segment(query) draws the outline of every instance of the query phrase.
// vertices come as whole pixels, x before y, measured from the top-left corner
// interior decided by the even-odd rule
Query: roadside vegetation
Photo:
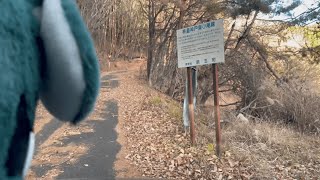
[[[139,123],[130,126],[127,138],[133,142],[142,141],[137,145],[129,146],[132,152],[126,157],[140,169],[145,176],[169,178],[204,179],[316,179],[320,177],[320,46],[320,3],[315,1],[313,6],[297,16],[290,16],[295,8],[305,1],[295,0],[288,5],[276,0],[220,0],[216,1],[200,0],[195,1],[183,0],[126,0],[122,1],[112,0],[99,0],[93,1],[77,0],[82,12],[95,41],[103,70],[110,70],[119,60],[126,60],[129,64],[135,59],[146,59],[145,65],[141,66],[135,77],[138,84],[147,89],[145,93],[157,94],[145,97],[138,112],[132,112],[130,122],[137,118]],[[220,101],[222,102],[222,118],[223,156],[220,160],[215,156],[214,127],[212,112],[212,75],[211,66],[197,67],[198,79],[196,121],[197,145],[191,148],[188,135],[184,134],[182,122],[182,105],[185,87],[186,70],[177,68],[176,37],[176,29],[220,18],[224,19],[225,63],[219,66]],[[286,21],[277,21],[263,18],[267,16],[288,15]],[[156,131],[145,130],[151,127]]]

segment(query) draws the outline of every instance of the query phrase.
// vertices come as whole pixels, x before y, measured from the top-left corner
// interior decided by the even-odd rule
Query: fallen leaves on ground
[[[199,147],[192,147],[189,142],[190,137],[184,134],[181,122],[170,115],[169,110],[173,105],[180,106],[168,97],[156,91],[151,89],[141,81],[137,80],[137,74],[121,74],[121,83],[114,98],[119,100],[119,121],[125,121],[122,128],[127,140],[125,146],[128,150],[126,157],[142,172],[143,176],[152,177],[174,179],[226,179],[231,179],[235,177],[236,171],[238,171],[237,177],[249,177],[250,173],[242,174],[237,169],[239,162],[234,162],[231,158],[227,158],[227,163],[221,161],[215,156],[213,152],[208,152],[207,148]],[[154,98],[160,97],[161,102],[154,101]],[[233,168],[230,168],[228,164],[231,164]]]
[[[230,146],[224,149],[221,159],[214,155],[214,151],[215,147],[213,142],[199,138],[197,145],[193,147],[190,144],[190,139],[189,135],[185,135],[183,130],[182,119],[177,119],[171,112],[173,107],[179,107],[178,110],[182,111],[181,106],[169,97],[148,87],[144,81],[139,80],[138,73],[127,73],[121,74],[120,86],[117,88],[117,92],[112,96],[119,101],[119,119],[123,124],[121,128],[126,138],[126,144],[122,147],[127,149],[126,158],[139,169],[143,176],[170,179],[275,179],[300,179],[304,177],[312,179],[316,179],[320,176],[319,167],[319,158],[308,165],[296,164],[289,164],[280,157],[270,162],[264,158],[264,152],[268,151],[272,154],[281,156],[282,152],[278,153],[274,153],[269,149],[262,150],[265,148],[271,148],[262,143],[253,144],[252,147],[257,146],[261,149],[260,157],[262,158],[261,165],[257,166],[260,162],[257,159],[254,163],[250,158],[250,151],[244,156],[234,153],[242,150],[233,150],[240,146],[229,147],[233,144],[227,142]],[[197,131],[202,137],[201,127],[197,127]],[[279,146],[275,151],[279,150],[283,146]],[[214,130],[210,129],[213,135]]]

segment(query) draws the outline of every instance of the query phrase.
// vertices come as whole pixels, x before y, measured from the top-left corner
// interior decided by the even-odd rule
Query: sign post
[[[192,68],[190,67],[187,68],[188,90],[188,102],[189,114],[190,126],[190,130],[191,144],[194,145],[195,145],[195,134],[194,111],[193,96],[192,79]]]
[[[223,24],[223,20],[222,19],[213,21],[177,30],[177,40],[178,62],[178,67],[181,68],[187,67],[188,77],[188,81],[190,85],[192,84],[191,71],[190,67],[195,66],[202,65],[213,64],[213,75],[214,103],[215,107],[214,111],[215,115],[216,135],[216,154],[220,157],[221,140],[220,119],[219,105],[218,94],[218,70],[217,63],[223,63],[225,59],[224,54],[224,47]],[[192,90],[189,86],[189,110],[190,128],[192,144],[194,144],[195,140],[194,120],[193,115],[193,105]]]
[[[188,95],[187,93],[188,99],[188,119],[190,123],[190,130],[191,144],[194,145],[195,145],[195,135],[194,116],[194,107],[193,96],[192,77],[192,71],[191,67],[187,67],[187,82]],[[179,22],[179,28],[183,28],[183,18],[185,14],[185,12],[186,0],[181,0],[181,5],[180,18],[181,18]]]
[[[221,135],[220,118],[220,114],[219,97],[219,90],[218,73],[218,66],[217,64],[213,64],[212,66],[213,72],[213,84],[214,102],[214,117],[215,121],[216,137],[216,154],[219,158],[221,155]]]

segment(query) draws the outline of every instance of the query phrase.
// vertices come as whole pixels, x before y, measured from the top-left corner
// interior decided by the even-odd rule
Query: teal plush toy
[[[33,127],[37,102],[40,99],[51,114],[60,120],[67,121],[75,124],[85,118],[93,109],[99,90],[99,67],[92,41],[74,0],[0,0],[0,106],[0,180],[13,179],[23,179],[31,159],[33,146],[34,142]]]

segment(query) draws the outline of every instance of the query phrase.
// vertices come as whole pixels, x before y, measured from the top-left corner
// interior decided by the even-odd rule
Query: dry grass
[[[227,128],[223,130],[223,136],[226,150],[231,151],[237,161],[241,162],[249,168],[255,171],[255,178],[262,178],[279,177],[279,171],[282,176],[281,177],[291,176],[291,173],[295,177],[304,172],[306,177],[320,177],[320,171],[314,172],[307,170],[303,172],[303,168],[318,169],[319,171],[320,155],[320,140],[318,136],[303,135],[284,124],[277,124],[273,122],[262,122],[246,124],[235,121],[228,126]]]
[[[237,164],[239,173],[249,172],[248,179],[290,179],[294,178],[299,179],[303,178],[310,179],[320,177],[320,136],[309,134],[303,134],[290,124],[279,121],[257,121],[250,118],[250,123],[244,123],[235,119],[234,112],[226,112],[223,117],[228,121],[222,124],[223,151],[225,156],[230,153],[230,157],[223,166],[227,166]],[[215,134],[214,127],[210,125],[213,120],[212,115],[207,112],[207,123],[200,119],[205,118],[204,114],[198,115],[196,119],[197,129],[197,141],[199,149],[206,149],[210,152],[212,144],[215,140]],[[223,158],[221,162],[226,162]],[[209,167],[206,171],[210,171]]]
[[[173,102],[169,102],[167,106],[168,112],[171,117],[180,121],[183,119],[183,110],[180,104],[176,102],[172,101]]]
[[[149,100],[149,101],[151,105],[157,105],[155,106],[160,105],[162,104],[162,102],[161,97],[157,96],[154,97]]]
[[[265,83],[265,87],[259,92],[260,106],[264,106],[264,108],[261,108],[259,113],[264,115],[268,118],[278,121],[283,121],[287,123],[290,123],[297,127],[300,132],[305,133],[320,133],[320,119],[319,121],[320,113],[320,98],[319,94],[300,83],[295,83],[291,82],[290,84],[284,84],[280,86],[275,86],[269,83]]]

